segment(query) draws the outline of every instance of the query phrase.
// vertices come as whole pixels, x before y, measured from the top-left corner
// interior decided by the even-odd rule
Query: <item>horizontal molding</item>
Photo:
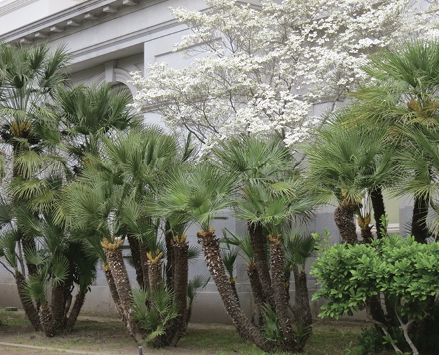
[[[107,5],[110,5],[116,2],[116,0],[88,0],[72,7],[34,22],[15,30],[11,31],[0,36],[0,41],[5,42],[15,41],[20,38],[28,36],[47,28],[72,19],[100,9]],[[80,31],[83,29],[120,17],[143,8],[149,7],[169,0],[148,0],[139,2],[139,5],[135,6],[124,6],[124,8],[116,13],[90,21],[84,21],[84,23],[77,27],[66,31],[69,34]]]
[[[34,2],[39,1],[37,0],[15,0],[17,1],[10,2],[10,3],[3,6],[0,5],[0,16],[2,16],[9,13],[14,11],[25,6]]]
[[[71,52],[72,59],[95,52],[97,52],[110,47],[116,46],[123,43],[127,43],[137,39],[140,39],[152,34],[157,33],[181,25],[177,20],[173,19],[160,24],[156,25],[121,36],[105,41],[99,43],[88,47],[83,48],[79,50]],[[171,33],[167,33],[160,36],[149,39],[147,41],[143,40],[137,41],[140,43],[148,42],[154,40],[158,38],[167,36],[174,33],[182,32],[187,30],[187,27],[182,29]]]

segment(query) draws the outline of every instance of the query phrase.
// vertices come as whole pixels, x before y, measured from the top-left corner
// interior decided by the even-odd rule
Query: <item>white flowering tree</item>
[[[436,13],[431,7],[417,8],[411,0],[286,0],[281,3],[270,0],[261,0],[252,5],[244,5],[234,0],[205,0],[210,9],[204,12],[190,11],[183,8],[172,9],[174,16],[191,29],[192,34],[186,36],[174,49],[194,56],[193,65],[182,69],[173,69],[162,63],[150,64],[145,78],[139,73],[134,73],[133,82],[139,88],[135,103],[141,110],[159,113],[166,124],[172,127],[182,127],[192,132],[203,145],[203,150],[209,150],[217,140],[243,133],[263,135],[279,134],[289,147],[307,138],[314,128],[321,123],[321,119],[314,116],[312,106],[318,103],[323,104],[327,110],[331,110],[367,76],[360,69],[367,61],[367,55],[409,36],[435,35]]]

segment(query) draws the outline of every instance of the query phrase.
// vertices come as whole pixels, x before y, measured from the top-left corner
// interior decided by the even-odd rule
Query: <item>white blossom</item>
[[[439,33],[437,17],[438,1],[433,1],[428,9],[418,9],[411,0],[284,0],[281,4],[270,0],[260,0],[260,7],[244,6],[233,0],[204,0],[211,8],[203,13],[180,8],[172,10],[174,16],[192,30],[192,34],[185,36],[174,50],[197,56],[191,66],[181,69],[173,69],[163,63],[149,64],[144,78],[140,73],[133,73],[133,82],[139,89],[135,102],[136,108],[160,113],[164,121],[171,127],[183,127],[193,132],[203,145],[200,152],[208,152],[217,140],[244,133],[262,135],[279,134],[290,147],[309,138],[315,128],[322,124],[323,120],[312,116],[312,107],[314,103],[329,102],[330,109],[348,93],[368,78],[361,69],[368,61],[368,55],[412,36],[438,37]]]

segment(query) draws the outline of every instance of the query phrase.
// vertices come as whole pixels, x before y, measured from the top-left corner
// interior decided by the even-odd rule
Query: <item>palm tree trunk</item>
[[[334,214],[334,221],[339,230],[340,235],[342,243],[347,243],[353,245],[357,243],[356,226],[354,220],[354,212],[357,206],[353,203],[348,203],[344,204],[344,202],[336,208]]]
[[[117,311],[121,318],[123,318],[123,312],[122,307],[120,303],[120,300],[113,277],[109,268],[108,264],[104,266],[104,271],[106,278],[114,304]],[[126,319],[123,319],[125,323],[126,323]]]
[[[163,283],[162,272],[162,268],[163,260],[159,260],[157,263],[153,263],[150,261],[148,261],[149,284],[150,289],[152,290],[157,287]]]
[[[174,265],[179,265],[174,262],[173,235],[170,225],[168,221],[166,221],[165,226],[165,240],[167,253],[166,272],[166,283],[169,288],[175,287],[174,286],[174,279],[173,281],[174,273]]]
[[[205,261],[211,276],[214,281],[225,307],[226,311],[231,318],[237,329],[241,337],[251,340],[261,349],[267,352],[273,352],[275,348],[272,343],[266,341],[257,328],[251,324],[250,320],[246,316],[239,306],[238,301],[233,291],[226,273],[222,259],[218,240],[215,236],[213,231],[203,231],[197,233],[197,236],[202,243],[202,247]]]
[[[176,346],[179,340],[186,330],[187,324],[187,318],[188,306],[187,297],[188,275],[188,242],[184,241],[182,243],[178,242],[174,242],[171,248],[173,256],[174,265],[172,267],[174,274],[172,279],[174,280],[174,299],[177,304],[178,310],[178,316],[175,323],[175,332],[170,343],[171,346]]]
[[[373,236],[371,231],[372,227],[373,226],[366,226],[366,229],[361,229],[361,237],[363,238],[363,242],[367,244],[368,244],[372,243],[373,239]]]
[[[421,197],[416,197],[414,202],[414,206],[412,220],[411,233],[415,238],[416,241],[420,243],[424,243],[428,236],[427,218],[428,212],[428,201]]]
[[[238,307],[240,307],[240,305],[238,293],[236,287],[236,283],[234,279],[232,278],[230,278],[230,284],[234,293],[235,296],[238,302]]]
[[[374,215],[376,226],[377,234],[377,238],[380,239],[384,237],[388,233],[383,234],[382,229],[384,226],[382,225],[381,218],[386,215],[384,201],[382,193],[382,189],[379,187],[375,189],[370,191],[370,193]]]
[[[75,298],[75,301],[65,326],[65,332],[71,332],[75,323],[84,303],[86,294],[87,292],[87,288],[86,288],[79,291]]]
[[[273,309],[275,307],[275,303],[273,297],[273,293],[268,263],[268,259],[266,249],[266,239],[263,234],[263,229],[262,224],[258,223],[254,225],[249,223],[248,224],[248,229],[250,237],[250,241],[253,252],[254,261],[260,281],[262,287],[263,299],[263,303],[268,302]]]
[[[288,315],[289,311],[287,293],[284,286],[284,277],[285,259],[283,250],[281,244],[281,235],[273,235],[269,236],[270,246],[270,257],[271,265],[272,283],[277,314],[281,327],[284,339],[284,344],[287,349],[294,349],[296,344],[294,331],[292,325],[292,321]]]
[[[149,271],[147,254],[149,250],[148,249],[145,243],[141,240],[139,240],[140,254],[141,265],[142,269],[143,281],[143,286],[145,289],[150,286],[149,285]]]
[[[307,284],[307,275],[305,270],[301,270],[298,276],[298,289],[296,289],[296,293],[298,293],[298,297],[300,310],[300,320],[297,321],[297,324],[301,326],[303,333],[300,339],[298,339],[298,352],[301,352],[306,343],[307,339],[311,336],[312,332],[312,317],[309,299]]]
[[[106,252],[109,267],[111,271],[119,298],[121,307],[127,330],[137,343],[142,343],[142,335],[139,326],[131,314],[131,286],[125,264],[123,260],[122,251],[121,247],[114,250],[107,249]]]
[[[53,286],[52,291],[51,309],[52,317],[54,322],[57,327],[62,327],[64,320],[65,316],[64,307],[65,303],[64,294],[64,282],[61,282]]]
[[[29,320],[34,328],[35,331],[39,331],[41,328],[41,326],[37,310],[34,305],[31,299],[26,296],[24,288],[25,284],[25,279],[22,273],[18,269],[15,273],[15,278],[17,286],[19,297],[26,315]]]
[[[143,273],[140,254],[140,248],[139,241],[137,238],[130,234],[129,233],[127,238],[129,243],[132,258],[136,274],[136,280],[140,287],[145,287],[144,282]]]
[[[39,315],[40,321],[45,334],[48,337],[53,337],[56,333],[57,328],[51,312],[50,308],[48,304],[42,304],[41,306],[40,304]]]
[[[253,301],[255,308],[253,314],[253,323],[258,327],[262,325],[263,321],[263,312],[262,314],[263,306],[263,297],[262,288],[255,264],[248,264],[248,268],[247,272],[250,282],[250,284],[253,296]]]
[[[73,289],[74,278],[73,276],[75,269],[75,263],[71,260],[69,260],[69,273],[67,278],[64,283],[64,312],[65,316],[67,315],[70,310],[70,308],[72,304],[72,297],[71,293]],[[67,319],[64,320],[67,321]]]

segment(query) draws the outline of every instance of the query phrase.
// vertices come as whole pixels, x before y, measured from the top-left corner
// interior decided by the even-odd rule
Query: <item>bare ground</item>
[[[127,333],[122,322],[116,316],[105,316],[86,313],[80,316],[74,329],[71,333],[51,338],[46,338],[42,332],[35,332],[26,320],[23,312],[0,312],[0,319],[4,322],[0,327],[0,355],[39,355],[43,354],[56,355],[66,354],[113,355],[139,355],[139,349],[135,342]],[[234,354],[243,355],[260,355],[265,354],[249,343],[239,338],[233,326],[217,324],[196,324],[190,323],[186,334],[180,341],[177,348],[170,347],[158,350],[143,349],[143,354],[160,355],[230,355]],[[355,345],[357,334],[369,324],[362,322],[338,321],[317,321],[314,327],[314,334],[310,339],[305,350],[310,355],[333,355],[342,354],[344,350]],[[4,343],[12,343],[20,347],[5,346]],[[24,346],[45,347],[37,349],[31,349]]]

